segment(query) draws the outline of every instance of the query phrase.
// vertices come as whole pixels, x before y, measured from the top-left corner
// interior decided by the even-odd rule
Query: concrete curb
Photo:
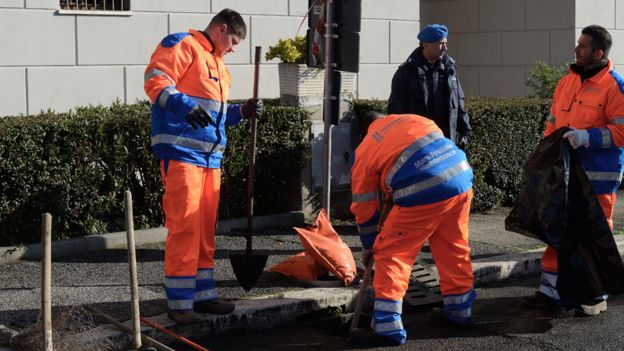
[[[93,235],[65,240],[53,241],[52,246],[52,255],[54,259],[88,253],[108,249],[127,249],[127,240],[125,231],[107,234]],[[253,217],[253,230],[275,227],[302,226],[305,222],[303,212],[298,211]],[[14,262],[20,260],[41,260],[41,244],[37,243],[19,247],[0,247],[0,264]],[[166,228],[162,227],[135,231],[135,239],[136,245],[164,242],[167,234]],[[247,218],[220,220],[217,225],[217,234],[229,233],[234,228],[247,228]]]

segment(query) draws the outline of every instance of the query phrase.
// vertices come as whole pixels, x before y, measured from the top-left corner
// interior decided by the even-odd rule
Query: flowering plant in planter
[[[266,60],[271,60],[276,58],[280,59],[282,63],[304,64],[306,60],[306,38],[303,36],[296,36],[295,38],[279,39],[277,44],[269,47],[265,57]]]

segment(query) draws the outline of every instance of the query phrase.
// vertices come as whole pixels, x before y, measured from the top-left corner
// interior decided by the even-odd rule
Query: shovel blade
[[[245,291],[251,290],[255,285],[264,270],[269,255],[230,255],[230,261],[236,278],[238,282]]]

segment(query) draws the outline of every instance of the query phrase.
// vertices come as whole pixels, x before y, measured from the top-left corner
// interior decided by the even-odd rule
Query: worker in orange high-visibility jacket
[[[145,90],[152,103],[152,119],[151,142],[153,151],[160,164],[160,169],[165,191],[163,198],[163,206],[168,232],[165,251],[165,287],[170,318],[181,324],[197,322],[201,318],[194,312],[222,314],[230,313],[234,308],[233,304],[217,298],[214,276],[215,231],[220,190],[220,167],[226,145],[225,127],[240,124],[241,118],[261,114],[263,107],[261,100],[251,99],[240,105],[226,104],[232,78],[222,59],[225,55],[234,51],[239,42],[246,37],[246,26],[240,14],[230,9],[224,9],[213,17],[206,29],[168,35],[157,46],[145,71]]]
[[[372,253],[375,265],[374,285],[375,295],[373,329],[357,331],[351,335],[352,342],[361,345],[398,345],[405,342],[406,335],[401,318],[403,298],[407,289],[413,264],[424,243],[428,240],[440,277],[440,286],[444,304],[443,314],[439,309],[436,314],[453,323],[465,324],[470,322],[472,303],[476,296],[473,286],[473,275],[471,267],[468,224],[472,192],[473,172],[467,161],[465,153],[443,134],[432,120],[416,115],[383,115],[372,113],[360,120],[361,134],[366,134],[356,150],[354,164],[352,168],[352,199],[351,210],[355,216],[363,248],[363,260],[366,265]],[[384,221],[380,211],[380,192],[385,199],[392,199],[393,204]]]
[[[615,72],[608,56],[612,41],[611,36],[607,30],[597,25],[591,25],[583,29],[575,50],[575,63],[570,66],[569,73],[560,80],[554,93],[552,104],[544,135],[548,136],[559,128],[566,127],[575,129],[564,134],[576,152],[596,194],[610,227],[613,228],[612,214],[616,199],[615,193],[621,183],[624,166],[623,158],[624,134],[624,78]],[[535,294],[523,298],[523,302],[530,307],[556,307],[560,305],[559,295],[556,288],[557,280],[557,252],[549,245],[542,258],[542,276],[539,288]],[[584,315],[597,315],[607,309],[606,296],[599,296],[576,308],[577,313]]]

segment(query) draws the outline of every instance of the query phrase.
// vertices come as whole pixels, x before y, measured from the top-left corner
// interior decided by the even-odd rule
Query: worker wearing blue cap
[[[392,80],[391,94],[389,98],[388,114],[416,114],[432,119],[443,132],[444,136],[455,142],[461,149],[465,150],[472,132],[464,102],[464,94],[457,75],[457,69],[454,59],[447,55],[447,42],[448,30],[445,25],[437,24],[431,24],[422,29],[417,37],[420,42],[419,47],[415,49],[404,63],[400,65]]]

